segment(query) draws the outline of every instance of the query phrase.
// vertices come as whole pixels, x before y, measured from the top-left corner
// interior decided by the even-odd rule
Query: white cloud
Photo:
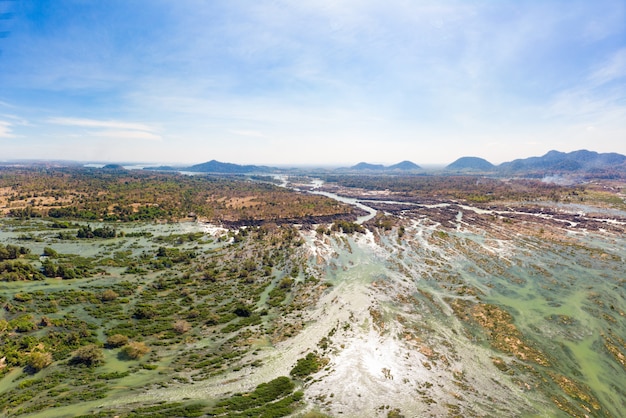
[[[84,128],[95,128],[86,132],[89,136],[113,139],[140,140],[145,140],[158,141],[162,139],[158,134],[156,128],[147,124],[121,121],[111,120],[100,120],[79,118],[57,117],[47,119],[49,123],[66,126]]]
[[[103,130],[89,133],[92,136],[114,139],[144,140],[159,141],[162,139],[161,136],[148,132],[143,131],[129,130]]]
[[[16,136],[12,134],[12,129],[11,131],[12,124],[8,122],[4,121],[0,121],[0,138],[13,138]]]
[[[133,123],[110,120],[100,120],[76,118],[55,117],[47,120],[51,123],[61,125],[83,127],[85,127],[119,129],[123,129],[143,131],[155,131],[155,129],[149,125],[138,123]]]
[[[587,119],[587,125],[600,125],[608,123],[623,127],[623,122],[626,115],[626,107],[623,103],[626,96],[625,84],[623,80],[626,76],[626,48],[622,48],[614,53],[607,59],[596,66],[579,85],[563,90],[554,96],[549,108],[550,115],[575,120],[582,118]]]
[[[234,130],[230,130],[229,132],[236,135],[241,136],[255,138],[261,138],[265,139],[269,137],[266,135],[258,131],[250,130],[242,130],[236,129]]]
[[[613,54],[609,59],[604,62],[591,74],[590,79],[593,85],[601,85],[626,77],[626,48],[622,48]]]
[[[16,107],[4,101],[0,100],[0,106],[13,109],[14,108]]]

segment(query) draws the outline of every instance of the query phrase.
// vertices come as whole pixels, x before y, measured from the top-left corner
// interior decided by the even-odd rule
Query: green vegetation
[[[0,244],[0,260],[14,260],[22,256],[30,253],[30,249],[22,246],[6,245]]]
[[[297,416],[304,403],[303,391],[333,371],[328,358],[343,350],[341,338],[367,329],[391,338],[421,356],[424,372],[445,372],[447,366],[460,368],[450,376],[461,397],[479,396],[471,388],[472,371],[460,367],[464,359],[454,348],[456,338],[493,352],[493,366],[524,391],[526,382],[539,392],[549,394],[557,409],[579,415],[583,410],[605,416],[606,396],[581,378],[585,372],[571,347],[593,334],[588,351],[605,352],[604,362],[623,372],[625,345],[620,321],[624,318],[621,244],[617,233],[601,249],[564,243],[551,258],[542,255],[547,241],[561,239],[563,225],[541,224],[541,239],[522,241],[521,249],[513,248],[535,226],[532,219],[463,212],[468,231],[454,222],[462,205],[410,208],[399,217],[383,208],[367,225],[380,253],[362,247],[364,227],[349,220],[351,209],[319,196],[309,196],[239,178],[192,177],[164,174],[68,169],[31,169],[0,172],[0,193],[6,218],[0,218],[0,386],[0,416],[27,416],[43,411],[61,415],[76,404],[86,416],[140,417],[145,416]],[[408,200],[423,194],[491,203],[502,198],[588,198],[586,189],[536,186],[533,181],[469,181],[465,177],[435,180],[415,179],[343,179],[364,188],[384,186]],[[349,276],[355,286],[368,285],[363,298],[382,294],[381,304],[373,298],[364,320],[348,299],[328,298],[323,312],[350,308],[350,321],[337,322],[314,351],[290,357],[291,373],[254,387],[273,365],[272,350],[317,319],[309,313],[331,285],[327,277],[336,283]],[[215,390],[228,398],[184,399],[179,393],[193,393],[193,387],[214,388],[219,381],[244,393]],[[130,404],[132,396],[162,389],[167,402]],[[231,229],[208,233],[197,218],[230,224]],[[411,380],[403,381],[400,370],[383,369],[381,376],[411,388]],[[428,405],[437,405],[427,381],[415,393]],[[598,277],[590,276],[580,285],[576,277],[587,270],[601,272]],[[624,393],[609,375],[606,393]],[[334,394],[315,404],[329,413]],[[379,413],[400,417],[402,412],[389,404]],[[455,327],[440,333],[437,326],[450,320],[454,313]],[[535,308],[518,317],[518,311],[531,298]],[[458,415],[466,411],[452,403],[441,405]],[[599,333],[590,333],[586,324],[601,324]],[[326,223],[309,228],[318,215]],[[556,338],[533,338],[545,332]],[[526,259],[514,251],[529,252]],[[325,416],[310,411],[305,416]]]
[[[295,385],[288,377],[279,377],[269,382],[259,385],[253,392],[235,395],[230,398],[220,401],[217,404],[209,413],[210,416],[244,417],[280,417],[292,414],[303,396],[303,392],[293,392]]]
[[[104,356],[102,352],[101,348],[94,344],[92,344],[79,348],[74,355],[71,360],[71,364],[82,364],[91,367],[97,366],[101,364],[104,360]]]
[[[320,370],[323,365],[323,363],[316,353],[309,353],[306,357],[299,359],[294,367],[290,372],[291,376],[298,378],[304,378]]]
[[[10,282],[15,281],[19,281],[42,280],[44,277],[40,271],[30,264],[17,261],[6,261],[4,262],[0,262],[0,281]]]
[[[80,227],[77,233],[77,238],[85,239],[86,238],[105,238],[103,239],[112,238],[116,238],[116,231],[111,227],[106,225],[100,228],[92,229],[90,225],[86,225]]]
[[[184,403],[180,402],[174,403],[164,402],[148,406],[131,409],[120,414],[120,407],[112,411],[105,410],[94,414],[87,415],[83,417],[109,417],[113,415],[120,415],[127,418],[151,417],[159,417],[165,418],[174,417],[198,417],[202,416],[219,417],[253,417],[276,418],[290,415],[297,411],[301,404],[303,393],[295,390],[295,385],[288,377],[279,377],[269,382],[258,385],[253,391],[248,393],[236,394],[228,398],[217,400],[212,406],[202,403],[192,402]]]
[[[121,354],[125,357],[129,359],[135,360],[140,358],[149,352],[150,348],[146,346],[146,344],[142,342],[130,342],[123,346],[121,350]]]
[[[33,351],[29,356],[27,363],[27,367],[29,367],[35,373],[43,369],[48,366],[52,363],[52,355],[47,352]]]
[[[168,219],[173,220],[191,217],[202,217],[212,221],[235,225],[286,221],[352,214],[353,208],[322,196],[296,193],[264,182],[252,182],[243,177],[188,176],[170,173],[76,168],[16,168],[0,170],[0,207],[5,206],[4,213],[21,219],[47,217],[54,218],[55,228],[66,229],[72,227],[67,220],[72,219],[87,221],[117,221],[130,222]],[[113,238],[115,231],[107,227],[91,230],[90,226],[79,226],[78,238]],[[62,231],[59,235],[66,239],[69,235]]]
[[[37,243],[40,256],[29,256],[29,246],[9,248],[18,258],[0,262],[5,268],[4,280],[23,280],[23,286],[10,288],[0,296],[3,310],[0,314],[0,358],[5,357],[0,378],[21,369],[23,376],[44,374],[54,385],[36,379],[27,384],[7,382],[6,400],[0,401],[2,414],[18,415],[62,405],[110,396],[118,385],[141,376],[132,387],[189,380],[200,381],[246,367],[258,367],[260,362],[250,358],[254,341],[277,341],[294,332],[293,325],[299,324],[292,304],[282,303],[297,297],[299,307],[305,306],[314,287],[321,286],[320,282],[298,283],[296,278],[306,271],[302,260],[296,254],[303,241],[292,226],[266,225],[224,234],[222,239],[208,239],[197,231],[180,233],[185,224],[151,226],[151,234],[139,232],[144,225],[116,223],[117,236],[107,240],[87,239],[89,243],[59,240],[56,225],[44,219],[16,221],[5,219],[6,233],[16,237],[25,230],[42,238]],[[294,410],[299,404],[299,395],[291,393],[269,403],[277,403],[267,409],[269,415]],[[174,411],[197,411],[186,404],[164,409],[164,415]],[[170,372],[164,375],[160,373],[165,356]],[[80,256],[71,251],[96,247]],[[263,404],[252,408],[258,413],[264,413]],[[140,408],[131,414],[150,414]],[[93,224],[88,230],[96,231],[101,224]],[[61,279],[70,279],[65,286],[59,286]],[[117,365],[114,371],[109,370],[112,361]],[[204,341],[200,346],[187,344]],[[228,238],[240,236],[236,242]],[[45,285],[37,287],[44,279]]]
[[[428,201],[435,200],[463,200],[474,203],[487,203],[497,201],[535,201],[539,200],[558,201],[583,201],[586,195],[585,186],[567,187],[530,179],[508,179],[504,181],[499,179],[473,176],[340,176],[326,176],[327,181],[332,182],[344,187],[368,190],[387,190],[393,193],[396,198],[413,200],[418,199]]]
[[[343,232],[347,234],[351,234],[355,232],[364,233],[366,228],[356,223],[343,220],[335,220],[331,228],[332,231],[339,231]]]

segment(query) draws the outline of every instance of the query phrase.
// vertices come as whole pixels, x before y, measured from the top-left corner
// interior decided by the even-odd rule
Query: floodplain
[[[196,177],[59,170],[47,181],[40,172],[4,172],[3,188],[6,217],[1,219],[0,409],[5,416],[59,417],[64,416],[303,416],[407,416],[594,416],[617,417],[626,409],[626,257],[624,196],[619,188],[609,194],[597,185],[568,188],[525,181],[518,183],[461,178],[429,179],[346,178],[317,180],[298,177],[298,191],[269,184],[267,179]],[[333,200],[332,195],[346,196],[375,211],[365,218],[362,209]]]

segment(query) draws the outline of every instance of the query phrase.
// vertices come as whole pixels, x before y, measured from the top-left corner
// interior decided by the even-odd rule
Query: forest
[[[233,176],[223,177],[204,175],[189,176],[180,174],[81,168],[0,168],[0,209],[4,213],[17,218],[49,217],[58,219],[65,218],[86,220],[123,221],[172,221],[191,218],[197,218],[220,223],[257,223],[302,220],[311,222],[318,218],[353,215],[353,209],[326,197],[297,193],[266,182],[252,181],[244,177]]]

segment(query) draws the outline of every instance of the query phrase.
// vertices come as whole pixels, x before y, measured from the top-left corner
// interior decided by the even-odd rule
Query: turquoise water
[[[626,386],[626,369],[610,354],[605,346],[605,339],[608,335],[623,354],[626,346],[620,346],[616,339],[626,340],[626,302],[625,273],[626,247],[612,237],[605,238],[601,235],[587,235],[578,242],[568,245],[530,240],[526,242],[532,251],[516,250],[506,256],[514,262],[503,270],[497,267],[498,258],[483,259],[483,273],[479,276],[466,272],[476,267],[476,263],[460,262],[460,268],[471,281],[489,283],[490,291],[483,297],[483,301],[501,306],[513,315],[515,325],[532,343],[549,356],[552,366],[545,372],[554,372],[587,386],[600,403],[605,412],[594,411],[601,416],[606,412],[618,418],[626,409],[626,398],[623,393]]]

